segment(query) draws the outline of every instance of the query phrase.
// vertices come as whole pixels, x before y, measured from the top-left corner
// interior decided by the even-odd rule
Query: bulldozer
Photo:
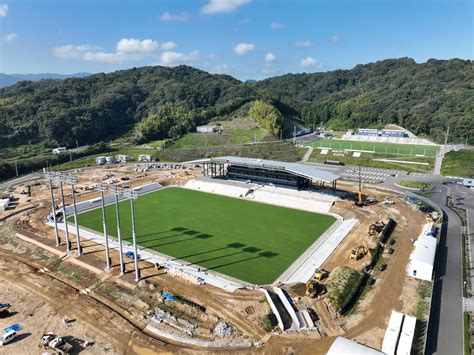
[[[317,268],[316,267],[315,272],[312,277],[315,280],[319,282],[320,281],[328,277],[329,273],[327,270],[321,268]]]
[[[367,249],[363,246],[359,246],[356,248],[351,250],[350,258],[353,259],[358,260],[364,257],[367,253]]]

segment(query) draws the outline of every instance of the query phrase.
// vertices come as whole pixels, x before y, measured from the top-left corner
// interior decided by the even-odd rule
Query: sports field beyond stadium
[[[141,196],[135,203],[135,213],[138,244],[142,246],[190,263],[211,270],[254,284],[271,284],[313,243],[335,222],[335,217],[259,203],[181,188],[166,188]],[[102,216],[100,208],[79,214],[79,225],[102,233]],[[125,241],[131,242],[131,217],[129,201],[121,201],[120,208],[122,235]],[[110,205],[105,208],[109,235],[116,237],[116,222],[115,205]]]
[[[420,156],[435,157],[439,148],[438,146],[425,145],[403,144],[385,143],[367,142],[344,140],[320,140],[308,144],[314,148],[325,148],[337,150],[342,150],[346,149],[351,150],[357,150],[368,151],[380,154],[400,155],[407,156]]]

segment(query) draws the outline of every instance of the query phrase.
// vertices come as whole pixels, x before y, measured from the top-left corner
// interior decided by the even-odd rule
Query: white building
[[[343,337],[339,336],[333,343],[327,353],[327,355],[383,355],[383,353],[379,351],[351,340],[347,339]]]
[[[398,345],[396,355],[411,355],[411,350],[415,332],[416,322],[416,318],[409,315],[405,315]]]
[[[138,156],[138,161],[141,162],[151,162],[152,160],[152,156],[148,154],[142,154]]]
[[[117,155],[115,158],[116,161],[118,162],[125,163],[131,161],[131,156],[127,155]]]
[[[4,211],[7,210],[10,200],[9,198],[3,198],[5,199],[0,199],[0,211]]]
[[[204,125],[202,126],[197,126],[196,128],[196,132],[199,133],[212,133],[216,131],[216,126],[214,125]]]
[[[415,247],[410,257],[410,258],[407,270],[407,274],[412,277],[428,281],[432,281],[433,272],[436,252],[437,244],[437,240],[435,237],[422,234],[418,238],[418,239],[414,244]]]
[[[54,148],[52,151],[53,154],[61,154],[67,152],[67,151],[66,147],[57,147],[59,148]]]
[[[106,164],[114,164],[116,161],[114,156],[107,156],[106,159]]]
[[[103,165],[107,163],[106,157],[104,156],[98,156],[100,157],[96,157],[96,163],[99,165]]]
[[[392,311],[382,344],[382,352],[388,355],[395,355],[398,343],[404,317],[404,314],[396,311]]]

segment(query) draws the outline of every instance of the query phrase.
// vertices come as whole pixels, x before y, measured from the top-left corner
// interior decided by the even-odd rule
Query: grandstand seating
[[[213,193],[233,197],[242,197],[246,195],[250,188],[251,187],[243,187],[235,185],[227,184],[222,184],[210,180],[200,179],[194,179],[187,182],[184,186],[185,187],[190,189]]]
[[[277,187],[265,185],[234,183],[223,180],[223,181],[204,179],[195,179],[187,182],[184,187],[196,190],[218,194],[232,197],[243,198],[259,202],[281,206],[313,212],[320,213],[327,213],[338,197],[334,195],[321,193],[312,191],[300,191],[286,187]]]

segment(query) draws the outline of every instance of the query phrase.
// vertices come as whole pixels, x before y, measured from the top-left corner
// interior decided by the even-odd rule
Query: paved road
[[[433,201],[444,207],[442,207],[445,214],[444,219],[440,242],[438,246],[438,263],[434,288],[432,309],[428,336],[427,349],[428,354],[463,354],[463,314],[462,285],[462,269],[461,242],[462,225],[458,216],[449,209],[443,206],[446,200],[447,188],[443,186],[441,193],[433,195]]]
[[[7,181],[8,182],[0,183],[0,190],[6,189],[8,186],[13,185],[20,184],[20,183],[35,179],[39,178],[42,176],[40,174],[36,173],[32,173],[27,175],[19,177],[19,178]]]
[[[446,197],[458,185],[452,184],[445,186],[440,183],[444,180],[448,180],[438,175],[426,174],[421,179],[435,185],[431,199],[443,209],[444,219],[438,250],[437,267],[434,284],[433,300],[430,323],[428,334],[426,353],[443,355],[452,354],[463,354],[463,309],[462,286],[462,272],[461,241],[462,225],[460,219],[456,214],[446,207]],[[384,186],[404,191],[402,189],[394,187],[393,183],[399,179],[420,180],[420,176],[402,175],[396,178],[390,177],[383,183]]]

